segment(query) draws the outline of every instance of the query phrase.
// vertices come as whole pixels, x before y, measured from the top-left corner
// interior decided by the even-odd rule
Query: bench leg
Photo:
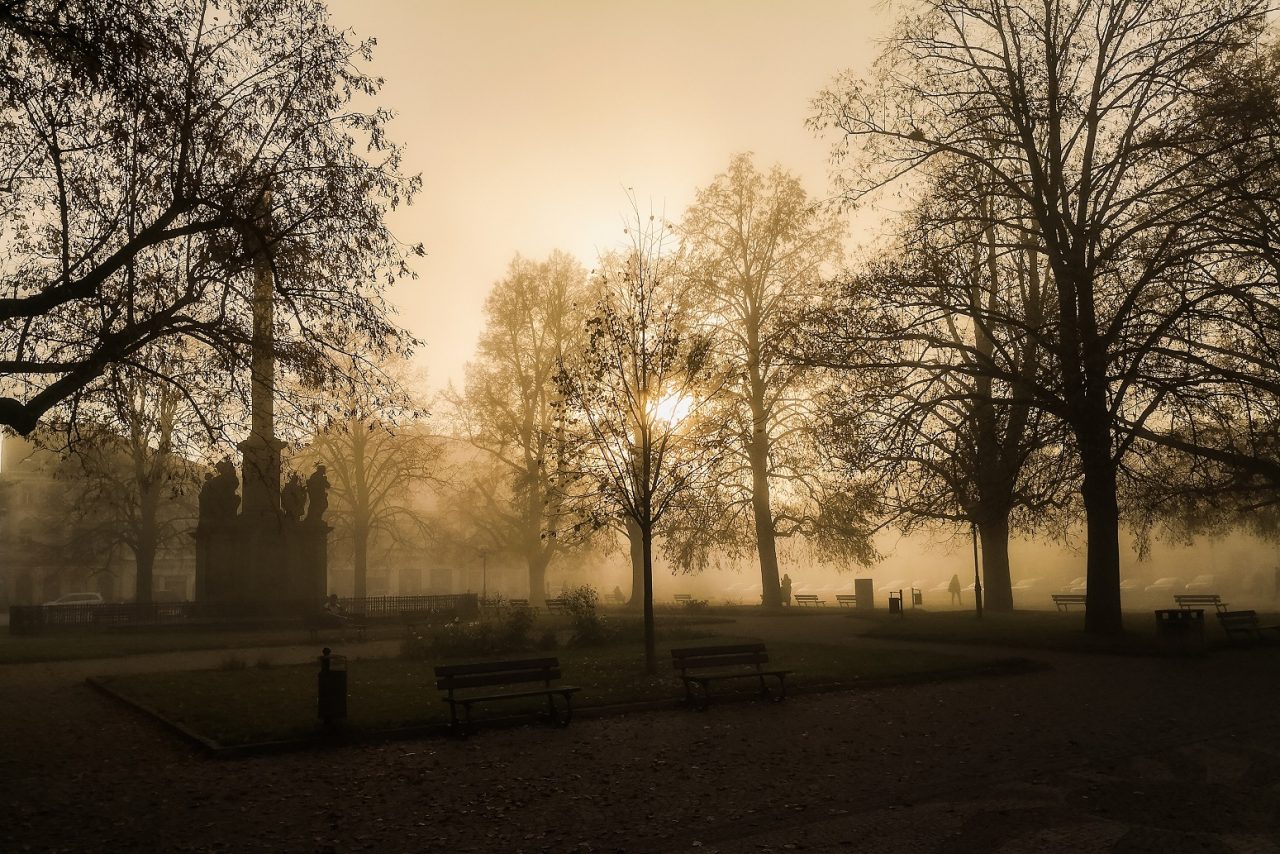
[[[695,708],[699,711],[706,711],[709,705],[709,690],[710,680],[703,680],[698,683],[701,690],[701,695],[700,700],[696,702]]]
[[[560,725],[559,717],[554,700],[554,694],[548,693],[547,696],[547,700],[549,720],[552,725]]]
[[[560,724],[561,727],[567,727],[571,721],[573,713],[572,708],[572,693],[565,693],[563,695],[566,705],[566,710],[564,719]]]

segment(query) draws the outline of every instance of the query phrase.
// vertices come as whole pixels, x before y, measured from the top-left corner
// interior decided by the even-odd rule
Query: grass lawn
[[[290,666],[122,676],[103,680],[109,687],[225,746],[302,737],[317,732],[316,666]],[[356,730],[372,731],[448,722],[447,707],[434,687],[432,669],[435,662],[399,659],[356,659],[348,662],[349,725]],[[770,643],[771,665],[796,671],[788,680],[788,686],[853,685],[863,681],[962,670],[995,661],[938,652],[861,650],[848,646]],[[677,699],[683,692],[669,665],[669,648],[690,643],[684,639],[659,645],[659,674],[650,678],[643,673],[643,646],[631,643],[599,648],[557,650],[566,682],[583,688],[574,700],[575,708],[651,700]],[[523,707],[520,701],[506,701],[492,709],[474,707],[477,722],[487,715],[506,716],[543,708],[539,700]],[[752,681],[743,679],[740,688],[750,691]],[[718,693],[734,691],[731,685],[721,685]],[[734,638],[716,638],[716,643],[734,643]]]
[[[12,636],[0,633],[0,664],[117,657],[141,654],[208,649],[230,649],[269,646],[280,646],[310,643],[309,633],[299,629],[266,629],[254,631],[165,631],[54,634],[38,636]]]
[[[29,636],[13,636],[0,626],[0,665],[39,662],[119,657],[151,653],[300,645],[313,646],[331,641],[336,637],[333,632],[322,633],[317,641],[312,640],[309,632],[301,628],[299,622],[296,627],[237,629],[233,627],[199,629],[181,626],[147,628],[131,631],[78,632]],[[695,626],[733,621],[731,617],[703,613],[689,614],[660,614],[657,619],[660,626]],[[398,620],[369,621],[366,640],[404,639],[406,629]],[[561,629],[568,624],[567,620],[542,615],[538,624]],[[620,622],[638,620],[634,615],[620,613],[609,617]]]
[[[986,612],[980,621],[972,611],[952,611],[930,612],[918,609],[906,611],[901,617],[883,612],[857,616],[875,623],[866,634],[872,637],[912,640],[997,645],[1070,651],[1127,654],[1152,654],[1164,652],[1164,648],[1157,637],[1154,615],[1151,611],[1126,612],[1124,616],[1125,634],[1112,638],[1089,635],[1084,630],[1084,616],[1081,610],[1064,613],[1042,611]],[[1205,615],[1205,637],[1210,646],[1225,642],[1225,638],[1210,608]]]

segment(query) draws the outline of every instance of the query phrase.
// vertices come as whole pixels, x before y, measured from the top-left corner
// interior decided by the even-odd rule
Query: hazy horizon
[[[830,196],[827,168],[829,143],[806,130],[811,98],[842,69],[866,67],[888,22],[884,3],[866,1],[807,0],[796,3],[662,0],[645,6],[566,0],[534,4],[506,0],[360,3],[353,0],[333,0],[332,20],[378,42],[371,69],[387,81],[377,102],[399,114],[391,126],[393,138],[406,145],[404,172],[422,174],[425,187],[414,205],[394,212],[389,219],[400,240],[424,243],[428,256],[413,263],[421,278],[400,284],[393,293],[402,324],[426,342],[417,358],[434,388],[460,382],[482,324],[483,299],[516,254],[540,260],[556,248],[569,252],[590,269],[599,250],[617,247],[629,188],[642,205],[677,220],[697,189],[726,168],[733,153],[753,151],[760,167],[778,163],[798,175],[812,197]]]

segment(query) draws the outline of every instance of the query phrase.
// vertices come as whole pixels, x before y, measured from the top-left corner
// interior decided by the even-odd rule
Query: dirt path
[[[800,696],[781,704],[729,703],[702,713],[670,711],[580,721],[564,731],[538,727],[484,732],[467,742],[419,741],[228,761],[206,761],[162,730],[84,687],[80,680],[102,661],[0,667],[0,851],[718,851],[847,850],[899,852],[1149,851],[1280,852],[1280,726],[1276,724],[1278,651],[1264,648],[1179,660],[1054,655],[1052,671],[890,688],[858,693]],[[110,660],[110,671],[218,666],[228,650]],[[307,660],[317,652],[311,646],[262,649],[281,663]],[[791,622],[751,627],[766,640],[779,630],[798,640],[810,631]],[[252,664],[256,651],[236,651]],[[853,626],[844,642],[860,642]]]

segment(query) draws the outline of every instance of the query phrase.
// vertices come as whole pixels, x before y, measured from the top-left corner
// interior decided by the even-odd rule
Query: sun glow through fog
[[[693,401],[691,397],[676,393],[666,395],[658,399],[651,407],[652,414],[655,421],[674,425],[683,422],[691,412]]]

